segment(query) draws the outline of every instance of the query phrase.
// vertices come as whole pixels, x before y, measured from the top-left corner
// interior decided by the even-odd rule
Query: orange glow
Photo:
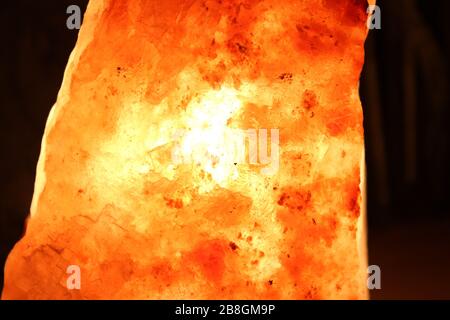
[[[362,197],[364,141],[358,83],[364,57],[367,0],[166,0],[91,0],[74,50],[69,60],[58,99],[49,116],[38,166],[31,214],[25,235],[7,258],[3,299],[367,299],[364,218]],[[69,265],[80,266],[81,289],[69,290],[66,285]]]

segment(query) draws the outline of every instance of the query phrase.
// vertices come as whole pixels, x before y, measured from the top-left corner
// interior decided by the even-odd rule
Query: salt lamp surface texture
[[[367,2],[362,0],[189,0],[91,0],[74,50],[70,57],[57,101],[49,116],[37,171],[35,191],[25,234],[8,256],[3,299],[367,299],[365,249],[362,206],[363,146],[362,111],[358,93],[359,77],[364,58]],[[67,288],[68,266],[80,267],[80,289]]]

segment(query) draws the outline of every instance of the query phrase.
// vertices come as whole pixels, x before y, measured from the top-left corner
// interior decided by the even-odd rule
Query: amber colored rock
[[[367,299],[363,201],[363,139],[362,112],[358,92],[359,75],[363,65],[367,2],[363,0],[164,0],[91,0],[74,50],[69,60],[60,92],[48,120],[38,166],[34,196],[26,233],[7,258],[3,299]],[[230,137],[239,132],[268,135],[267,146],[270,163],[264,160],[264,138],[254,154],[251,142],[233,144]],[[81,290],[67,288],[69,265],[79,265]],[[245,148],[245,160],[233,157],[236,146]],[[279,150],[279,162],[272,157]]]

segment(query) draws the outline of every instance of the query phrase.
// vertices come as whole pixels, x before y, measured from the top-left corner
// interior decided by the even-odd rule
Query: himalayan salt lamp
[[[34,195],[24,237],[17,243],[7,259],[3,299],[367,299],[363,204],[362,199],[364,146],[361,107],[358,95],[358,81],[363,62],[367,3],[363,0],[167,0],[91,0],[74,50],[70,57],[57,101],[48,118],[38,165]],[[68,270],[79,270],[77,286],[68,286]]]

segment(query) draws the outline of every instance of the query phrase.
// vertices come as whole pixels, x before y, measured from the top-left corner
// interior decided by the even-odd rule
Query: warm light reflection
[[[364,144],[361,107],[358,95],[358,81],[364,58],[367,1],[343,0],[327,1],[305,0],[219,0],[91,0],[56,103],[49,117],[38,167],[31,215],[25,235],[8,257],[3,298],[16,299],[360,299],[367,298],[364,218],[362,197]],[[71,289],[66,286],[68,266],[79,266],[81,289]]]

